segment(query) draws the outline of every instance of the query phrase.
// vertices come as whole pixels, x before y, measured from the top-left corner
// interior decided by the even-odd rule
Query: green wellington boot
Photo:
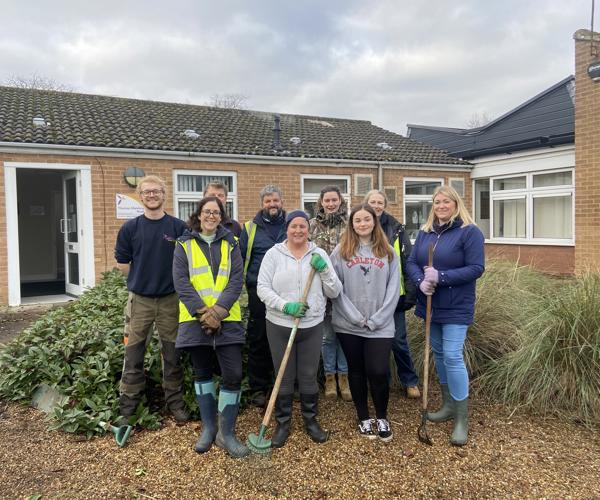
[[[217,446],[227,451],[232,458],[241,458],[249,455],[250,451],[247,447],[238,440],[235,434],[235,426],[238,414],[241,391],[228,391],[221,389],[219,396],[218,408],[219,414],[218,419],[219,427],[215,442]]]
[[[442,407],[436,412],[427,412],[427,420],[438,423],[443,422],[450,420],[454,418],[454,402],[450,395],[449,390],[447,384],[440,384],[442,395]]]
[[[467,443],[468,437],[468,397],[461,401],[453,401],[455,411],[454,412],[454,426],[450,441],[452,445],[459,446],[463,446]]]
[[[195,446],[195,451],[199,453],[204,453],[210,450],[217,434],[217,416],[216,389],[213,380],[202,382],[194,381],[194,386],[196,397],[200,412],[202,423],[202,432]]]

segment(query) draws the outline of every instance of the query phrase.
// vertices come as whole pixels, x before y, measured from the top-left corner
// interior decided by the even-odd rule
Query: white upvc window
[[[237,219],[237,173],[226,171],[186,170],[173,170],[174,204],[175,216],[182,220],[187,221],[189,217],[195,210],[199,201],[203,198],[204,189],[211,182],[220,182],[227,186],[228,192],[225,210],[232,219]]]
[[[416,239],[418,232],[427,219],[432,206],[432,196],[436,188],[444,184],[444,178],[407,177],[403,179],[404,185],[403,191],[404,193],[404,221],[408,235],[412,240]]]
[[[465,182],[463,178],[449,178],[449,185],[456,190],[460,197],[464,199],[465,193]]]
[[[346,201],[349,207],[351,203],[351,177],[348,175],[332,175],[310,174],[303,174],[301,177],[301,201],[303,210],[308,213],[311,218],[315,216],[315,208],[321,191],[324,187],[333,185],[338,187],[343,197]]]
[[[478,179],[473,182],[475,220],[484,233],[488,242],[505,243],[560,245],[574,245],[574,174],[573,169],[558,170],[534,172]]]

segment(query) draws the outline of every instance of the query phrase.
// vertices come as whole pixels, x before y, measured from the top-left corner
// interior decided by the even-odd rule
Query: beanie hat
[[[309,221],[309,216],[302,210],[297,209],[299,210],[294,210],[290,212],[287,214],[285,224],[287,230],[287,228],[292,220],[298,217],[304,218],[308,223]]]

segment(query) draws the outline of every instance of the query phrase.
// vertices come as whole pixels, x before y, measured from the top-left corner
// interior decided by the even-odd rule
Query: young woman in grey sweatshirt
[[[348,362],[350,387],[359,422],[359,433],[371,439],[378,437],[387,443],[393,438],[387,415],[389,392],[389,358],[395,331],[393,314],[399,298],[400,285],[397,258],[380,225],[373,209],[368,205],[363,204],[353,208],[350,214],[348,228],[331,256],[332,264],[343,286],[342,293],[333,301],[332,322]],[[375,409],[376,420],[370,419],[367,383],[370,389]]]

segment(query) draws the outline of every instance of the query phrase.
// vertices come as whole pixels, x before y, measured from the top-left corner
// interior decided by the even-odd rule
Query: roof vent
[[[376,144],[377,146],[384,150],[389,150],[393,149],[392,145],[391,147],[387,142],[381,142]]]
[[[181,134],[184,136],[190,139],[198,139],[200,136],[195,130],[191,129],[187,129]]]
[[[280,140],[281,126],[281,120],[280,116],[276,114],[273,118],[274,118],[274,125],[272,130],[273,132],[273,142],[272,146],[275,151],[279,151],[281,148]]]
[[[32,121],[35,128],[45,128],[50,125],[48,124],[44,118],[40,116],[35,116]]]
[[[290,140],[291,143],[297,146],[301,144],[301,138],[299,137],[293,136],[295,137],[291,137]]]

